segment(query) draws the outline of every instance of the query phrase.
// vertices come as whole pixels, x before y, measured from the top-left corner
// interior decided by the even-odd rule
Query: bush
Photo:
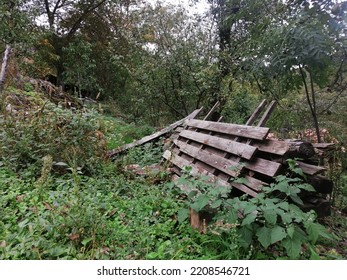
[[[57,171],[67,168],[81,169],[89,173],[94,172],[105,154],[106,145],[103,134],[99,129],[99,121],[94,111],[80,111],[74,112],[71,110],[58,107],[51,103],[47,102],[42,105],[27,111],[22,110],[15,113],[6,113],[3,123],[0,129],[0,154],[1,162],[16,172],[28,169],[33,176],[37,176],[42,165],[42,159],[49,154],[53,159]]]

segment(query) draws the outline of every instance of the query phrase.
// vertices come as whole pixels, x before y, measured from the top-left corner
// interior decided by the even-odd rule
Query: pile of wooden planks
[[[333,185],[331,181],[319,174],[324,173],[325,168],[312,163],[312,159],[317,156],[317,146],[302,141],[288,140],[268,139],[270,128],[263,127],[273,108],[274,104],[272,102],[261,117],[261,111],[265,109],[265,105],[261,104],[250,118],[246,125],[241,125],[203,120],[191,119],[187,121],[186,125],[174,139],[172,147],[163,154],[164,158],[171,163],[176,178],[182,175],[182,171],[186,166],[190,166],[192,176],[206,175],[220,185],[230,189],[231,196],[237,196],[245,194],[254,197],[261,191],[263,187],[273,182],[276,175],[288,173],[287,159],[293,159],[298,167],[302,169],[308,180],[317,190],[317,195],[310,196],[305,201],[305,209],[315,209],[320,217],[330,214],[330,206],[329,201],[325,199],[325,195],[331,193]],[[233,182],[236,177],[245,177],[244,182],[240,183]],[[257,125],[251,125],[256,123],[257,118],[260,118]],[[330,145],[319,145],[325,148]]]
[[[217,121],[207,121],[219,105],[218,102],[202,120],[196,119],[202,108],[196,110],[186,117],[153,134],[109,152],[109,157],[115,157],[131,148],[155,141],[164,136],[170,136],[171,147],[165,151],[163,157],[171,165],[170,170],[172,170],[176,179],[182,175],[182,171],[186,166],[190,166],[192,176],[207,175],[211,180],[218,181],[218,185],[228,188],[231,196],[239,196],[245,194],[254,197],[261,192],[263,187],[273,182],[276,175],[288,173],[287,159],[295,160],[296,165],[301,168],[308,181],[316,190],[318,194],[302,197],[305,203],[304,208],[308,210],[313,209],[321,216],[330,215],[330,204],[326,196],[332,193],[333,185],[332,181],[322,175],[326,169],[318,164],[324,152],[334,145],[327,143],[313,144],[299,140],[275,139],[269,137],[270,129],[264,126],[275,108],[276,102],[267,103],[264,99],[250,117],[245,125],[240,125],[221,122],[222,118]],[[240,183],[233,182],[238,176],[247,179]]]

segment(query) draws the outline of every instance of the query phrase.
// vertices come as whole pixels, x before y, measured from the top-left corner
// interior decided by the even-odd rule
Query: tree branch
[[[84,11],[80,16],[75,22],[70,30],[67,35],[67,39],[69,40],[75,34],[79,28],[82,22],[88,14],[95,10],[96,9],[100,6],[105,2],[108,0],[101,0],[100,2],[96,3],[96,4],[91,6],[85,10]]]

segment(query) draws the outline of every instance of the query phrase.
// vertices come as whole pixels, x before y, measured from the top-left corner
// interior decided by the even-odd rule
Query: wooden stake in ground
[[[1,68],[0,77],[0,95],[1,93],[4,85],[5,79],[6,70],[10,53],[11,49],[10,45],[6,45],[6,49],[5,50],[2,64]]]

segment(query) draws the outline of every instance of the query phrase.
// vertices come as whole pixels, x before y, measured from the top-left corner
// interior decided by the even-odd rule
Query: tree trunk
[[[6,48],[4,53],[3,60],[1,68],[0,77],[0,95],[1,95],[3,88],[5,80],[6,71],[9,57],[11,49],[10,45],[6,45]]]

